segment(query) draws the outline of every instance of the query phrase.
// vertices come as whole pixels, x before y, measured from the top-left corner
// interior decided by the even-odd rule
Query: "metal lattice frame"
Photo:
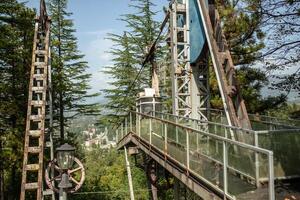
[[[209,106],[209,87],[208,82],[209,78],[208,69],[207,56],[203,59],[193,66],[191,66],[190,59],[190,33],[189,20],[190,22],[189,13],[189,0],[177,0],[172,2],[170,9],[170,30],[171,64],[172,95],[173,105],[173,114],[198,119],[207,120],[207,109]]]
[[[172,66],[172,71],[171,69],[172,77],[172,89],[173,109],[173,113],[177,115],[190,116],[192,112],[191,91],[191,77],[190,54],[189,27],[189,20],[188,5],[188,1],[184,0],[180,3],[176,0],[171,4],[170,19],[171,54]]]

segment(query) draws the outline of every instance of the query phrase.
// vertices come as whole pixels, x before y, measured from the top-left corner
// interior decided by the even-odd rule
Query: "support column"
[[[158,200],[158,193],[157,182],[158,178],[156,172],[157,174],[157,166],[155,161],[151,159],[147,164],[147,176],[149,183],[149,184],[151,188],[151,199],[154,200]]]
[[[174,178],[174,200],[180,200],[180,184],[178,179]]]

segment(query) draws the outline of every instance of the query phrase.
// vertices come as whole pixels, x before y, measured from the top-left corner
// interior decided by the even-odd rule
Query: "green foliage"
[[[266,113],[269,115],[277,118],[286,119],[293,119],[300,120],[300,104],[298,103],[299,104],[293,103],[295,104],[290,104],[284,103],[286,104],[281,104],[278,108],[272,109],[271,109]],[[300,122],[299,120],[299,124],[300,126]]]
[[[130,199],[129,192],[128,179],[126,170],[124,152],[122,151],[118,152],[112,149],[108,150],[93,149],[93,150],[89,152],[85,152],[85,159],[84,163],[86,171],[86,180],[83,187],[79,192],[83,194],[72,195],[72,199],[78,200],[81,199],[88,199],[92,200],[94,199],[113,200]],[[133,179],[133,186],[135,191],[143,191],[141,192],[135,192],[136,199],[148,199],[147,183],[144,171],[134,166],[134,160],[130,161]],[[93,191],[96,193],[88,193],[84,194],[84,192],[90,192]]]
[[[25,124],[27,105],[27,94],[28,88],[31,59],[33,32],[33,20],[35,14],[33,10],[28,8],[14,0],[3,0],[0,4],[0,89],[0,128],[1,145],[0,156],[0,167],[1,181],[4,185],[4,196],[10,199],[15,199],[19,198],[20,183],[23,152],[23,137],[25,130]]]
[[[259,55],[259,51],[264,48],[264,39],[265,35],[260,26],[262,19],[262,15],[259,11],[259,7],[257,7],[256,0],[242,0],[235,3],[229,4],[230,3],[225,4],[221,3],[224,1],[218,1],[218,8],[223,24],[223,30],[229,46],[235,64],[238,65],[249,64],[257,60]]]
[[[104,72],[114,80],[111,82],[112,88],[103,90],[105,97],[108,101],[103,107],[107,110],[102,120],[103,123],[110,123],[118,121],[120,117],[124,115],[127,110],[132,109],[135,105],[135,100],[138,93],[145,87],[149,87],[151,83],[151,67],[149,63],[147,63],[141,72],[139,78],[135,79],[140,70],[143,61],[147,53],[147,48],[149,48],[158,35],[159,27],[158,23],[153,18],[156,13],[152,11],[155,5],[149,0],[134,0],[130,6],[135,10],[135,14],[128,14],[122,15],[121,21],[125,22],[128,30],[121,35],[113,34],[109,34],[108,37],[115,45],[110,52],[114,57],[112,66],[106,67]],[[163,49],[159,48],[155,55],[156,60],[161,59]]]
[[[258,68],[249,67],[258,63],[259,59],[261,56],[261,52],[265,47],[264,41],[265,37],[265,33],[261,26],[263,20],[263,16],[256,0],[254,1],[245,0],[241,1],[237,1],[230,4],[224,4],[223,1],[219,1],[217,5],[223,22],[223,31],[228,42],[231,54],[235,65],[241,66],[237,70],[237,77],[241,90],[242,96],[245,101],[246,106],[249,113],[263,112],[268,109],[275,108],[286,101],[286,96],[282,95],[266,98],[262,96],[261,91],[263,87],[268,85],[269,81],[264,71]],[[211,102],[212,107],[214,108],[223,109],[223,104],[219,91],[217,81],[214,73],[210,72],[210,84],[212,97]]]
[[[67,121],[77,115],[82,114],[89,115],[98,113],[98,108],[97,104],[90,104],[85,101],[90,97],[94,97],[99,94],[88,94],[86,90],[90,89],[88,83],[90,79],[91,75],[86,72],[88,67],[87,62],[83,61],[84,56],[78,50],[77,39],[74,35],[75,31],[73,21],[70,19],[71,13],[67,11],[67,0],[50,0],[48,5],[52,20],[51,31],[52,68],[53,82],[54,118],[56,126],[59,126],[61,137],[64,138],[64,131]]]

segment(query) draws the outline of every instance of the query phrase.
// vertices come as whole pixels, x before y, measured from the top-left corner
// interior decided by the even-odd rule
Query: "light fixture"
[[[56,149],[57,153],[57,163],[59,167],[63,170],[71,169],[72,165],[73,165],[74,159],[75,148],[72,146],[66,143]]]

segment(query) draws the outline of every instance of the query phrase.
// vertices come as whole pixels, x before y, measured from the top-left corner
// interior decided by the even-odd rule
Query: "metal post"
[[[132,126],[132,113],[130,111],[130,131],[132,132],[133,131]]]
[[[127,117],[125,119],[125,136],[128,132],[128,130],[127,125],[128,127]]]
[[[67,200],[67,195],[66,191],[62,188],[60,188],[59,191],[59,200]]]
[[[186,145],[187,153],[186,151],[187,155],[186,153],[187,164],[186,162],[187,166],[188,171],[190,169],[189,164],[189,150],[190,152],[189,145],[189,132],[187,129],[186,134]]]
[[[180,142],[179,141],[178,134],[178,127],[176,126],[175,130],[176,128],[176,143]],[[175,121],[177,125],[178,123],[178,118],[179,117],[175,116]]]
[[[255,175],[256,183],[256,187],[260,187],[259,176],[259,157],[258,152],[255,152]],[[254,144],[257,148],[258,146],[258,134],[255,130],[254,135]]]
[[[149,143],[152,144],[152,120],[150,117],[149,122]]]
[[[167,144],[167,136],[168,138],[167,129],[167,123],[164,123],[164,138],[165,136],[164,144],[165,148],[163,149],[165,149],[165,153],[169,152],[168,151]]]
[[[269,174],[269,200],[275,200],[274,182],[274,172],[273,157],[273,152],[270,152],[268,156],[269,173],[268,176]]]
[[[224,200],[228,198],[226,198],[228,191],[228,183],[227,179],[228,179],[227,173],[228,157],[227,146],[225,141],[223,141],[223,183],[224,189],[223,187],[224,195]]]
[[[178,179],[177,178],[173,178],[175,179],[174,182],[174,200],[179,200],[180,198],[180,184]]]
[[[141,136],[141,117],[138,113],[138,134],[140,138]]]
[[[121,129],[122,139],[124,136],[123,124],[123,122],[121,125]]]
[[[133,184],[132,181],[131,170],[129,160],[128,162],[127,151],[126,146],[124,146],[125,155],[126,165],[128,177],[129,186],[130,194],[130,199],[133,200],[134,200]]]

